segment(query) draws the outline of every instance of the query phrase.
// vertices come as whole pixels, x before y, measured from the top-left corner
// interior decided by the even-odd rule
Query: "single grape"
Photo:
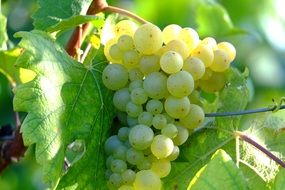
[[[166,44],[170,41],[177,39],[178,39],[179,32],[183,29],[178,25],[174,24],[172,24],[167,26],[163,29],[162,34],[163,38],[163,42]]]
[[[105,178],[108,180],[113,173],[110,169],[107,169],[105,172]]]
[[[119,64],[108,64],[103,71],[102,75],[102,79],[105,86],[109,89],[113,90],[117,90],[124,87],[127,84],[128,80],[128,73],[125,67]]]
[[[222,42],[217,45],[218,49],[223,50],[228,54],[230,61],[231,62],[235,59],[236,55],[236,50],[235,48],[231,43],[227,42]]]
[[[116,38],[113,38],[108,41],[106,43],[104,47],[104,54],[108,60],[109,61],[112,63],[120,63],[123,61],[119,60],[116,60],[112,58],[109,52],[112,45],[116,44],[117,40]]]
[[[139,63],[139,67],[142,72],[146,75],[147,75],[154,72],[158,72],[160,69],[159,60],[159,56],[155,55],[145,55],[143,56],[142,56]]]
[[[140,57],[139,53],[135,50],[130,50],[125,52],[124,51],[123,58],[123,64],[127,69],[131,69],[137,67],[139,63]]]
[[[122,51],[126,51],[131,50],[135,48],[134,45],[133,38],[131,36],[127,35],[122,35],[118,38],[117,43],[117,44]]]
[[[161,182],[159,176],[152,171],[150,170],[140,170],[136,175],[136,177],[133,185],[135,190],[160,190],[161,188]]]
[[[156,114],[153,118],[152,123],[153,127],[157,129],[163,129],[167,124],[167,120],[164,115],[160,114]]]
[[[195,90],[188,96],[188,97],[191,103],[191,104],[195,104],[200,106],[201,104],[202,106],[201,99],[199,91]]]
[[[224,88],[224,87],[226,83],[226,79],[223,73],[218,73],[212,72],[212,74],[210,78],[207,79],[209,80],[201,80],[199,84],[199,86],[202,90],[207,92],[210,93],[217,92]]]
[[[143,162],[140,162],[137,166],[138,169],[141,170],[147,170],[151,168],[152,164],[152,160],[148,157],[143,157],[145,158],[141,161]]]
[[[105,153],[108,155],[114,154],[113,153],[118,146],[123,145],[123,144],[119,139],[117,135],[114,135],[110,137],[105,141],[104,147],[105,151]]]
[[[183,59],[180,54],[174,51],[167,51],[161,56],[160,61],[160,66],[162,70],[166,73],[170,74],[175,73],[179,71],[180,71],[183,66]]]
[[[156,26],[152,24],[148,23],[140,26],[136,31],[134,35],[134,43],[136,48],[140,53],[148,55],[153,54],[161,48],[163,43],[162,34],[161,30]]]
[[[165,159],[168,159],[169,161],[173,161],[177,159],[180,153],[179,147],[178,146],[174,146],[172,153]]]
[[[194,81],[192,75],[186,71],[180,71],[174,74],[171,74],[167,80],[167,88],[170,94],[176,97],[181,98],[185,96],[188,96],[194,89]]]
[[[149,100],[146,105],[146,110],[149,112],[154,115],[156,114],[160,114],[163,110],[163,106],[162,102],[158,100],[152,99],[153,100]]]
[[[171,170],[171,164],[169,160],[165,159],[160,159],[158,160],[157,160],[152,163],[151,170],[154,172],[161,178],[168,176]]]
[[[117,173],[113,173],[113,175],[112,173],[109,179],[110,184],[114,187],[117,188],[119,188],[122,184],[122,178],[121,174]]]
[[[175,119],[166,113],[162,113],[165,117],[167,119],[167,123],[174,123]]]
[[[214,58],[214,54],[212,48],[208,46],[201,44],[195,48],[191,53],[191,57],[196,57],[200,59],[204,63],[205,67],[208,67],[212,65]]]
[[[126,154],[126,158],[127,162],[133,165],[136,165],[140,163],[144,159],[144,155],[142,151],[141,150],[137,150],[133,148],[131,148],[127,150]]]
[[[114,157],[110,155],[110,156],[107,157],[106,161],[106,165],[107,169],[111,169],[111,164],[114,159]]]
[[[133,186],[127,185],[123,185],[117,190],[134,190]]]
[[[152,125],[153,115],[149,112],[143,112],[139,115],[138,119],[138,123],[141,124],[146,125],[150,127]]]
[[[190,51],[194,49],[198,44],[200,40],[199,41],[199,36],[197,32],[193,29],[188,27],[186,28],[184,28],[180,31],[178,36],[180,40],[184,41],[187,45]]]
[[[143,83],[143,87],[150,98],[158,99],[162,99],[163,98],[168,94],[167,87],[167,77],[163,74],[159,72],[154,72],[146,76],[146,77]]]
[[[146,92],[143,88],[137,88],[131,91],[131,99],[133,103],[138,104],[140,105],[145,103],[148,99],[148,96]]]
[[[123,54],[123,53],[117,44],[114,44],[110,47],[109,52],[109,53],[112,58],[112,59],[117,60],[122,60]]]
[[[129,77],[130,81],[141,80],[143,80],[144,76],[144,75],[138,67],[134,68],[133,68],[129,70]]]
[[[126,35],[133,36],[138,27],[137,24],[130,20],[123,20],[119,22],[115,25],[114,31],[116,36],[119,37],[123,35]]]
[[[139,105],[132,102],[128,102],[126,106],[126,110],[127,114],[131,116],[132,117],[138,117],[143,111],[142,105]]]
[[[174,145],[179,146],[185,143],[189,136],[189,133],[187,129],[181,126],[177,125],[176,126],[178,130],[178,133],[176,137],[173,140]]]
[[[215,72],[223,72],[227,70],[230,66],[230,59],[227,53],[223,50],[222,50],[218,49],[220,50],[215,50],[214,53],[214,58],[213,63],[210,67],[210,69],[214,71]]]
[[[200,43],[201,44],[208,46],[214,50],[217,49],[217,43],[215,39],[211,37],[207,37],[203,39]]]
[[[138,119],[136,117],[132,117],[128,115],[127,118],[127,122],[128,126],[132,127],[138,124]]]
[[[158,135],[154,137],[153,140],[151,144],[151,151],[154,156],[159,159],[165,158],[171,154],[173,150],[174,145],[172,140],[170,138],[163,135]]]
[[[128,88],[122,88],[115,92],[114,96],[113,97],[113,103],[116,108],[120,111],[125,112],[126,110],[126,106],[129,101],[130,103],[131,97],[130,99],[130,94]]]
[[[122,145],[117,148],[115,150],[113,154],[113,157],[116,159],[124,160],[125,162],[126,158],[127,147],[123,145]]]
[[[128,140],[128,136],[129,134],[130,128],[126,127],[121,127],[118,131],[118,137],[121,141],[125,141]]]
[[[182,56],[183,60],[187,58],[188,57],[190,52],[188,47],[186,43],[181,40],[177,39],[175,40],[173,40],[167,43],[165,47],[165,52],[168,51],[174,51],[178,53]]]
[[[143,81],[141,80],[137,80],[130,82],[129,87],[129,91],[132,91],[136,88],[142,88],[143,86]]]
[[[176,137],[178,133],[178,129],[177,128],[174,124],[170,123],[168,123],[163,129],[162,127],[161,134],[166,136],[170,138],[172,138]]]
[[[127,168],[127,165],[125,161],[119,159],[116,159],[112,160],[111,164],[111,168],[112,172],[116,173],[120,173],[124,172]]]
[[[154,135],[152,129],[145,125],[140,125],[142,124],[138,125],[137,125],[132,128],[131,129],[129,135],[129,141],[131,145],[135,148],[139,150],[143,150],[149,147],[153,139]]]
[[[122,175],[122,180],[124,184],[132,184],[134,182],[136,175],[136,174],[133,170],[129,169],[125,170],[121,175]]]
[[[203,110],[200,106],[193,104],[191,104],[191,107],[189,112],[186,116],[186,117],[181,118],[180,121],[182,125],[190,129],[193,129],[199,126],[204,120],[205,115]]]
[[[195,57],[188,57],[184,62],[182,70],[189,72],[192,76],[194,80],[197,80],[202,78],[205,72],[205,66],[204,64],[199,58]]]
[[[167,97],[165,102],[164,104],[165,110],[171,117],[176,118],[181,118],[185,117],[188,113],[190,109],[190,102],[188,98],[186,97],[181,98],[177,98],[173,96],[168,96],[170,97]]]

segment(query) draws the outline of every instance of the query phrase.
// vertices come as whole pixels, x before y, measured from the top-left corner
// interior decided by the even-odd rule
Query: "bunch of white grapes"
[[[130,20],[123,20],[116,24],[114,28],[115,37],[107,42],[104,49],[105,55],[110,62],[103,71],[102,78],[104,85],[109,89],[114,90],[113,103],[118,111],[118,117],[122,125],[119,129],[117,134],[108,138],[105,143],[105,151],[108,156],[106,162],[108,183],[109,189],[130,190],[160,190],[162,186],[161,178],[165,177],[171,172],[171,162],[179,156],[179,146],[185,143],[190,133],[204,121],[204,112],[199,103],[199,90],[210,92],[220,91],[226,83],[224,73],[229,67],[235,57],[236,51],[232,44],[226,42],[216,43],[214,38],[208,37],[200,40],[196,31],[191,28],[182,28],[176,24],[169,25],[161,31],[158,27],[150,23],[139,26]]]

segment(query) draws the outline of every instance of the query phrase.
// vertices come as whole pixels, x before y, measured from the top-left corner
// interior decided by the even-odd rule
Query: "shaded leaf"
[[[0,24],[1,22],[0,27],[0,50],[6,50],[7,46],[6,48],[6,43],[8,39],[7,33],[6,30],[7,18],[3,15],[0,13]]]
[[[285,169],[283,168],[281,168],[276,177],[273,184],[272,190],[284,190],[285,188]]]

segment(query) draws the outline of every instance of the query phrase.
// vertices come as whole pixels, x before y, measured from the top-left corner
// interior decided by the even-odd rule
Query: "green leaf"
[[[8,37],[6,32],[7,18],[3,15],[2,15],[0,11],[0,24],[1,22],[0,27],[0,50],[6,50],[7,46],[6,48],[6,42],[8,41]]]
[[[281,168],[276,177],[274,181],[274,183],[272,189],[273,190],[284,190],[285,188],[285,169],[283,168]]]
[[[103,86],[101,80],[101,73],[104,65],[96,62],[88,67],[78,63],[69,56],[62,47],[57,44],[50,36],[43,32],[38,31],[24,32],[17,33],[17,36],[23,38],[19,45],[25,49],[24,53],[17,59],[17,65],[32,70],[37,73],[36,78],[30,82],[19,86],[15,89],[14,108],[17,111],[29,112],[22,125],[21,130],[25,145],[28,146],[35,145],[35,154],[37,162],[42,165],[44,174],[44,179],[54,188],[60,180],[60,177],[64,174],[63,167],[67,146],[76,140],[80,140],[84,142],[85,146],[85,151],[80,159],[72,165],[63,178],[67,178],[61,186],[72,185],[80,189],[85,186],[88,189],[97,189],[105,185],[102,179],[104,170],[102,160],[103,160],[102,145],[107,135],[113,116],[112,97],[112,93]],[[74,180],[75,175],[78,177]]]
[[[61,1],[59,4],[58,0],[38,0],[39,5],[39,9],[37,10],[33,16],[35,29],[46,30],[51,27],[57,24],[65,19],[69,19],[71,17],[78,15],[84,15],[87,10],[87,9],[92,1],[90,0],[67,0]]]
[[[215,152],[215,153],[212,157],[209,163],[207,164],[197,172],[195,176],[191,181],[187,189],[190,190],[214,190],[218,189],[237,190],[244,190],[248,189],[245,178],[242,173],[237,167],[228,154],[224,150],[220,149]]]

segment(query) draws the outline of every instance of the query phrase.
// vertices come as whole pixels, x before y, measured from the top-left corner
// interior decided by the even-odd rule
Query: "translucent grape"
[[[158,100],[152,99],[153,100],[149,100],[146,105],[146,110],[149,112],[154,115],[156,114],[160,114],[163,110],[163,106],[162,102]]]
[[[122,35],[126,35],[133,36],[138,27],[137,24],[130,20],[123,20],[119,22],[115,25],[114,31],[116,36],[119,37]]]
[[[198,44],[200,40],[199,41],[199,36],[197,32],[193,29],[188,27],[187,28],[183,28],[180,32],[178,37],[179,37],[180,40],[184,41],[187,45],[190,51],[194,49]]]
[[[165,48],[165,51],[174,51],[178,53],[182,56],[183,60],[187,58],[188,57],[190,52],[188,47],[186,43],[181,40],[176,39],[178,40],[173,40],[168,43],[167,44]]]
[[[126,125],[127,123],[127,114],[124,112],[121,111],[117,112],[117,117],[122,125]]]
[[[191,55],[192,57],[196,57],[200,59],[204,63],[205,67],[207,67],[211,66],[212,63],[214,59],[214,54],[212,48],[208,47],[210,46],[202,45],[202,44],[198,46],[191,52]]]
[[[129,91],[132,91],[136,88],[142,88],[143,86],[143,81],[141,80],[134,80],[136,81],[132,81],[129,85]]]
[[[160,190],[161,188],[161,182],[159,176],[152,171],[150,170],[140,170],[136,175],[135,181],[134,182],[134,186],[135,190]]]
[[[110,47],[109,52],[109,53],[112,58],[112,59],[117,60],[122,60],[123,54],[123,53],[117,44],[114,44]]]
[[[113,157],[116,159],[124,160],[125,162],[126,158],[127,147],[123,145],[122,145],[118,147],[114,150]]]
[[[122,175],[122,180],[124,184],[132,184],[134,182],[136,175],[136,174],[133,170],[129,169],[125,170],[121,175]]]
[[[106,167],[109,169],[111,169],[111,164],[114,159],[114,157],[112,156],[108,156],[106,160]]]
[[[141,150],[137,150],[133,148],[131,148],[127,150],[126,157],[127,162],[133,165],[137,165],[138,164],[144,159],[144,155],[142,151]]]
[[[113,103],[115,107],[119,110],[123,112],[126,111],[126,107],[127,103],[131,100],[130,95],[128,88],[123,88],[119,90],[115,92],[115,93],[113,97]]]
[[[121,127],[118,131],[118,137],[121,141],[125,141],[128,140],[128,136],[129,134],[130,128],[126,127]]]
[[[127,165],[125,161],[118,159],[114,159],[111,163],[111,168],[112,172],[116,173],[120,173],[124,172],[127,168]]]
[[[166,100],[164,104],[165,110],[171,117],[176,118],[181,118],[185,117],[188,113],[190,109],[190,102],[188,98],[186,97],[181,98],[177,98],[173,96],[169,96]]]
[[[160,114],[156,114],[153,118],[152,123],[153,127],[157,129],[163,129],[167,124],[167,120],[164,115]]]
[[[203,39],[200,43],[201,44],[208,46],[214,50],[217,49],[217,43],[215,39],[211,37],[207,37]]]
[[[214,53],[214,58],[213,63],[210,67],[210,69],[216,72],[223,72],[227,70],[230,66],[230,59],[227,53],[223,50],[215,50]]]
[[[213,72],[210,68],[206,68],[205,71],[205,72],[202,78],[200,79],[203,80],[209,80],[213,73]]]
[[[117,190],[134,190],[133,186],[128,185],[124,185],[122,186]]]
[[[163,43],[162,34],[161,30],[156,26],[152,24],[148,23],[140,26],[136,31],[134,35],[134,43],[136,48],[140,53],[148,55],[153,54],[161,48]]]
[[[124,87],[127,84],[128,80],[128,73],[125,67],[119,64],[108,64],[103,71],[102,75],[102,79],[105,86],[109,89],[113,90],[117,90]]]
[[[121,174],[115,173],[111,174],[111,175],[109,179],[109,181],[113,187],[118,188],[122,185],[122,178]]]
[[[163,129],[162,127],[161,134],[170,138],[172,138],[176,137],[178,133],[178,129],[177,128],[174,124],[171,123],[167,124]]]
[[[154,172],[161,178],[168,176],[171,170],[171,164],[169,160],[165,159],[160,159],[158,160],[157,160],[152,163],[151,170]]]
[[[144,157],[143,161],[138,164],[137,167],[139,170],[147,170],[151,168],[152,164],[152,160],[150,158],[146,157]]]
[[[167,87],[166,82],[167,84],[167,77],[163,74],[159,72],[154,72],[146,76],[146,77],[143,83],[143,87],[150,98],[158,99],[162,99],[163,98],[168,94]]]
[[[198,79],[202,78],[205,72],[205,66],[203,62],[198,58],[194,57],[190,57],[188,58],[184,61],[184,62],[182,70],[189,72],[192,76],[194,80],[198,80]]]
[[[230,61],[231,62],[235,59],[236,55],[236,50],[235,48],[231,43],[227,42],[222,42],[217,45],[218,49],[223,50],[228,54]]]
[[[133,68],[129,70],[129,77],[130,81],[141,80],[144,78],[144,75],[139,68],[135,67],[137,68]]]
[[[149,128],[152,124],[153,116],[150,112],[143,112],[139,115],[138,119],[138,123],[141,124],[143,124],[149,126]]]
[[[175,121],[173,117],[172,117],[166,113],[162,113],[165,117],[167,119],[167,123],[174,123],[174,121]]]
[[[134,45],[133,38],[131,36],[127,35],[123,35],[119,37],[117,41],[117,44],[122,51],[126,51],[131,50],[135,48]]]
[[[173,142],[170,138],[163,135],[158,135],[154,137],[152,142],[151,145],[151,151],[154,156],[159,159],[165,158],[171,154],[173,150],[174,146]]]
[[[138,119],[136,117],[132,117],[128,115],[127,118],[127,122],[128,126],[132,127],[133,126],[137,125],[138,123]]]
[[[180,54],[174,51],[167,51],[161,56],[160,61],[160,66],[162,70],[166,73],[170,74],[175,73],[179,71],[180,71],[183,66],[183,59]]]
[[[119,139],[117,135],[114,135],[110,137],[105,141],[104,147],[105,153],[108,155],[113,154],[114,150],[119,146],[124,144],[119,140]]]
[[[194,82],[193,78],[191,74],[185,71],[180,71],[174,74],[171,74],[167,80],[167,88],[170,94],[176,97],[181,98],[185,96],[187,96],[193,91],[194,87]]]
[[[149,147],[153,139],[154,135],[152,129],[145,125],[140,125],[142,124],[138,125],[137,125],[132,128],[131,129],[129,135],[129,141],[131,145],[135,148],[139,150],[143,150]]]
[[[136,89],[132,90],[131,95],[131,99],[133,103],[138,104],[140,105],[145,103],[148,99],[148,96],[146,92],[143,88],[134,88]]]
[[[176,126],[178,130],[178,133],[176,137],[173,140],[174,144],[177,146],[179,146],[185,143],[187,140],[189,136],[189,133],[187,129],[181,126],[177,125]]]
[[[113,38],[108,41],[106,43],[104,47],[104,54],[108,60],[109,61],[113,63],[120,63],[123,61],[119,60],[116,60],[112,58],[109,52],[112,45],[116,44],[117,40],[116,38]]]
[[[199,105],[203,104],[201,103],[201,99],[199,91],[195,90],[189,95],[191,96],[188,96],[189,100],[190,100],[191,104],[195,104]]]
[[[160,69],[159,60],[159,56],[155,55],[144,55],[146,56],[142,56],[139,63],[139,67],[142,72],[146,75],[147,75],[154,72],[158,72]]]
[[[168,159],[169,161],[173,161],[177,159],[180,153],[179,147],[178,146],[174,146],[172,153],[165,159]]]
[[[224,87],[226,83],[226,79],[223,73],[217,73],[213,72],[211,76],[208,80],[201,80],[199,84],[199,87],[204,91],[211,93],[220,91]]]
[[[143,111],[143,109],[141,105],[136,104],[132,102],[128,102],[126,106],[126,110],[127,114],[131,116],[132,117],[138,117]]]
[[[105,171],[105,175],[106,179],[109,179],[110,177],[113,173],[110,169],[108,169]]]
[[[125,52],[124,51],[123,58],[123,64],[127,69],[131,69],[137,67],[140,59],[140,57],[139,53],[135,50],[130,50]]]
[[[199,126],[204,120],[204,113],[203,109],[199,106],[194,104],[191,104],[191,107],[189,112],[186,117],[181,118],[180,121],[182,125],[190,129],[193,129]]]
[[[178,39],[179,32],[183,29],[178,25],[174,24],[172,24],[167,26],[163,29],[162,34],[163,38],[163,42],[166,44],[170,41],[175,40],[173,39]]]

